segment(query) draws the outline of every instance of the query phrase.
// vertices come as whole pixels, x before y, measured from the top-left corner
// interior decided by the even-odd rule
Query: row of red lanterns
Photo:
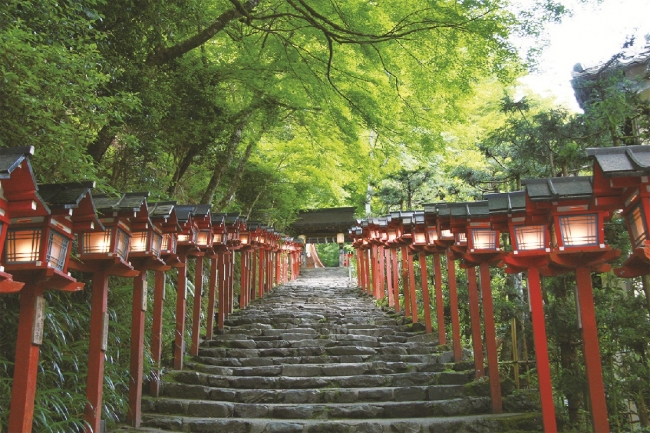
[[[362,220],[350,232],[357,255],[361,286],[373,291],[376,296],[383,296],[384,258],[390,287],[388,295],[399,310],[396,274],[396,250],[401,247],[407,273],[412,273],[412,254],[419,254],[422,272],[422,283],[427,331],[431,332],[425,255],[433,253],[440,341],[445,340],[439,255],[447,255],[455,357],[459,361],[460,353],[454,261],[459,260],[468,273],[475,360],[477,375],[482,375],[483,360],[474,267],[479,267],[484,313],[484,322],[493,411],[502,411],[490,284],[489,266],[505,266],[508,273],[527,272],[545,432],[557,432],[548,359],[540,276],[576,272],[577,294],[594,431],[609,432],[609,427],[592,291],[591,273],[610,270],[609,262],[620,254],[605,243],[604,224],[617,212],[625,218],[634,252],[615,273],[623,278],[650,274],[650,180],[650,146],[629,146],[625,147],[588,149],[587,154],[595,160],[593,177],[571,177],[523,180],[525,191],[484,195],[484,201],[459,203],[437,203],[424,206],[424,211],[394,212],[384,217]],[[412,275],[405,289],[405,308],[417,316]],[[509,233],[511,248],[507,253],[500,246],[501,233]]]
[[[0,269],[0,293],[20,293],[20,311],[12,396],[9,417],[9,432],[31,432],[39,352],[43,334],[44,290],[79,291],[85,286],[70,275],[68,269],[92,273],[93,283],[86,416],[89,431],[100,431],[104,361],[104,353],[107,349],[108,318],[107,309],[108,279],[110,275],[134,278],[131,348],[129,421],[136,427],[140,422],[140,403],[143,377],[142,373],[147,271],[156,272],[152,347],[153,357],[160,370],[162,321],[162,302],[165,272],[175,266],[179,271],[174,368],[183,368],[187,257],[196,257],[195,299],[191,354],[198,354],[202,286],[203,256],[212,259],[207,335],[212,336],[215,287],[219,285],[219,328],[232,310],[234,251],[242,253],[242,263],[240,303],[243,307],[255,294],[253,261],[259,255],[259,297],[276,284],[296,277],[299,272],[301,243],[261,224],[249,223],[237,214],[211,213],[209,205],[178,205],[174,202],[147,203],[148,193],[128,193],[118,197],[91,194],[94,183],[74,183],[36,186],[29,159],[35,150],[31,147],[0,149],[0,253],[3,265]],[[154,381],[151,392],[158,393],[159,381]],[[75,238],[77,242],[76,256],[71,256]]]

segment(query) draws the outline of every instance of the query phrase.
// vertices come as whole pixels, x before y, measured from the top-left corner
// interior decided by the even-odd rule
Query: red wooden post
[[[195,286],[193,308],[193,312],[192,331],[191,340],[190,355],[197,356],[198,354],[200,335],[200,322],[202,306],[203,267],[203,255],[197,255],[195,262],[195,281],[194,279]]]
[[[589,391],[593,426],[594,432],[610,432],[601,363],[596,320],[591,277],[591,271],[584,266],[576,267],[577,291],[582,331],[583,348],[586,374]]]
[[[384,256],[385,258],[384,249],[380,244],[377,248],[379,270],[378,293],[380,299],[386,297],[385,290],[385,277],[386,273],[385,268],[385,263]]]
[[[392,265],[391,258],[390,253],[391,255],[391,250],[385,247],[384,252],[384,261],[386,265],[386,278],[388,298],[390,307],[394,307],[395,303],[393,288],[392,281]]]
[[[446,333],[444,315],[444,308],[442,288],[442,280],[441,269],[440,254],[437,252],[433,254],[434,274],[435,293],[436,303],[438,334],[439,344],[446,344]]]
[[[264,295],[264,284],[265,274],[264,251],[261,247],[258,251],[259,251],[259,261],[258,284],[258,295],[261,299]]]
[[[225,306],[226,302],[225,291],[225,265],[224,258],[225,254],[218,254],[217,263],[218,261],[218,289],[217,326],[219,330],[222,330],[224,326],[225,316]]]
[[[452,251],[448,247],[447,252],[447,269],[449,293],[452,328],[452,338],[454,354],[454,360],[457,362],[461,361],[462,357],[462,348],[460,340],[460,324],[457,292],[455,268],[455,264]]]
[[[210,260],[209,286],[208,289],[208,308],[207,312],[206,335],[206,339],[208,340],[212,339],[214,332],[214,327],[215,305],[217,287],[217,269],[218,265],[216,257],[212,257]]]
[[[11,403],[9,417],[8,432],[32,432],[32,426],[38,362],[40,351],[44,313],[43,287],[24,286],[20,295],[20,308],[13,382]],[[40,330],[39,336],[35,335],[34,329]]]
[[[183,255],[179,255],[180,263],[178,267],[177,301],[176,304],[176,324],[175,331],[174,354],[174,369],[178,370],[182,370],[183,368],[185,321],[186,309],[186,292],[187,278],[186,274],[187,268],[187,256]]]
[[[402,284],[404,295],[404,311],[405,317],[411,317],[411,299],[409,287],[409,275],[408,270],[409,270],[407,257],[408,251],[408,247],[402,247],[401,250],[402,272]]]
[[[390,251],[392,263],[393,272],[393,276],[394,304],[396,312],[400,312],[399,283],[399,270],[397,254],[397,249],[391,247]]]
[[[275,256],[276,265],[275,268],[275,279],[276,285],[280,285],[282,281],[281,280],[281,266],[282,262],[281,258],[280,253],[281,252],[277,251],[274,256]]]
[[[415,288],[415,280],[413,259],[413,255],[411,254],[405,249],[407,255],[409,288],[408,288],[411,305],[411,315],[413,323],[417,323],[418,319],[417,298]]]
[[[368,265],[369,287],[369,291],[376,299],[376,290],[375,288],[377,280],[376,275],[375,253],[376,247],[375,245],[371,245],[369,252]]]
[[[103,387],[105,352],[106,348],[104,339],[108,329],[107,301],[108,293],[108,274],[101,272],[95,272],[93,276],[90,331],[89,340],[88,367],[88,374],[86,384],[86,392],[85,421],[89,424],[88,431],[99,431],[101,420]]]
[[[240,309],[246,308],[247,302],[247,286],[246,279],[247,275],[246,270],[247,270],[246,257],[246,252],[241,252],[240,255],[240,298],[239,305]]]
[[[467,267],[468,288],[470,311],[470,316],[472,331],[472,340],[474,355],[475,370],[477,379],[484,376],[484,362],[482,344],[482,336],[480,326],[480,319],[479,302],[475,267]]]
[[[250,274],[250,283],[251,297],[253,300],[256,299],[256,281],[257,259],[257,255],[255,250],[254,250],[250,252],[251,256],[251,260],[252,259],[251,263]]]
[[[488,263],[484,262],[479,265],[481,280],[481,290],[483,302],[484,323],[485,327],[485,334],[490,382],[492,406],[493,413],[503,413],[499,371],[497,351],[495,327],[490,278],[490,271]]]
[[[557,433],[557,428],[553,396],[547,340],[545,325],[545,319],[539,271],[538,267],[530,267],[527,269],[528,279],[529,297],[531,306],[531,311],[539,387],[544,430],[547,433]]]
[[[150,382],[149,391],[152,396],[158,397],[160,392],[161,371],[162,369],[161,363],[162,349],[162,332],[163,308],[165,291],[166,277],[166,273],[162,271],[155,271],[154,304],[151,343],[151,353],[154,364],[152,370],[153,374],[153,378]],[[91,339],[92,337],[92,329],[91,331]]]
[[[143,356],[144,336],[145,314],[147,299],[147,271],[143,269],[138,276],[134,278],[133,286],[132,309],[131,345],[130,358],[129,397],[129,411],[127,415],[127,421],[132,426],[138,428],[141,423],[141,403],[143,376]]]
[[[233,300],[234,296],[233,289],[234,288],[233,281],[233,271],[232,252],[225,253],[225,265],[226,287],[225,294],[226,298],[225,309],[225,316],[226,318],[232,313],[233,309]]]
[[[362,287],[366,293],[370,293],[370,279],[369,258],[370,250],[363,250],[361,255],[362,259],[362,275],[363,283]]]
[[[421,286],[424,308],[424,316],[426,333],[431,333],[432,331],[429,290],[428,289],[428,277],[427,273],[426,252],[420,250],[419,255],[419,260],[421,276]]]

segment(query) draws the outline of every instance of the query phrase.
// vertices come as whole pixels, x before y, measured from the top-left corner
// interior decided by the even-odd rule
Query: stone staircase
[[[505,410],[528,410],[523,413],[491,414],[489,396],[476,396],[475,388],[467,385],[474,377],[472,361],[453,363],[453,353],[438,346],[434,336],[415,331],[402,316],[387,315],[357,289],[348,286],[348,280],[340,269],[310,269],[299,279],[276,289],[244,310],[230,316],[226,329],[210,341],[204,341],[198,357],[187,363],[187,370],[166,374],[160,398],[143,398],[143,426],[166,431],[208,433],[296,433],[465,432],[541,431],[541,417],[527,401],[505,396]]]

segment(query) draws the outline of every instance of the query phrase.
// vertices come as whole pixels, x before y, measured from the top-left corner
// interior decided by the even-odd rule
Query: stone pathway
[[[208,433],[328,433],[388,433],[541,431],[541,418],[538,412],[491,415],[489,396],[476,396],[475,388],[466,386],[474,376],[472,360],[453,364],[453,352],[439,348],[434,336],[416,332],[402,316],[387,314],[377,307],[372,299],[350,285],[346,269],[326,268],[305,271],[299,279],[277,288],[239,313],[230,316],[226,329],[210,341],[204,341],[199,354],[184,371],[172,372],[164,377],[162,397],[142,399],[144,432],[166,431]],[[505,396],[504,409],[522,409],[521,400]]]

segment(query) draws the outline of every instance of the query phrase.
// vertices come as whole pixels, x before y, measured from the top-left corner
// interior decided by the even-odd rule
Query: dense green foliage
[[[382,1],[232,0],[171,2],[82,0],[0,1],[0,147],[35,145],[34,172],[41,183],[91,179],[102,192],[149,190],[152,198],[211,204],[216,211],[236,211],[284,230],[300,209],[348,205],[362,209],[367,201],[374,214],[431,201],[479,198],[484,191],[517,189],[522,178],[587,172],[584,147],[631,142],[625,120],[633,117],[647,134],[648,107],[619,84],[604,82],[586,114],[575,115],[531,97],[513,102],[510,84],[524,69],[508,38],[512,34],[537,34],[545,21],[558,19],[566,10],[552,1],[539,1],[532,9],[517,13],[506,0],[462,1]],[[71,432],[82,426],[90,289],[76,294],[47,294],[48,307],[37,394],[35,432]],[[648,400],[647,312],[637,307],[647,305],[647,284],[620,288],[617,281],[605,277],[597,288],[607,382],[613,416],[623,429],[627,426],[622,407],[630,399],[641,409]],[[570,406],[561,412],[578,431],[588,424],[577,415],[584,409],[584,385],[576,358],[579,352],[571,323],[576,323],[570,279],[547,281],[549,333],[558,366],[555,370],[559,407]],[[104,416],[112,423],[126,415],[130,293],[130,280],[111,279],[111,327],[104,393]],[[18,296],[0,296],[0,431],[6,424],[13,366]],[[505,336],[512,316],[526,329],[525,293],[520,285],[496,272],[495,294],[500,336]],[[462,319],[468,324],[463,274],[459,272]],[[164,362],[170,361],[172,329],[165,328]],[[165,324],[173,323],[173,296],[165,303]],[[169,292],[175,292],[175,277],[167,281]]]

